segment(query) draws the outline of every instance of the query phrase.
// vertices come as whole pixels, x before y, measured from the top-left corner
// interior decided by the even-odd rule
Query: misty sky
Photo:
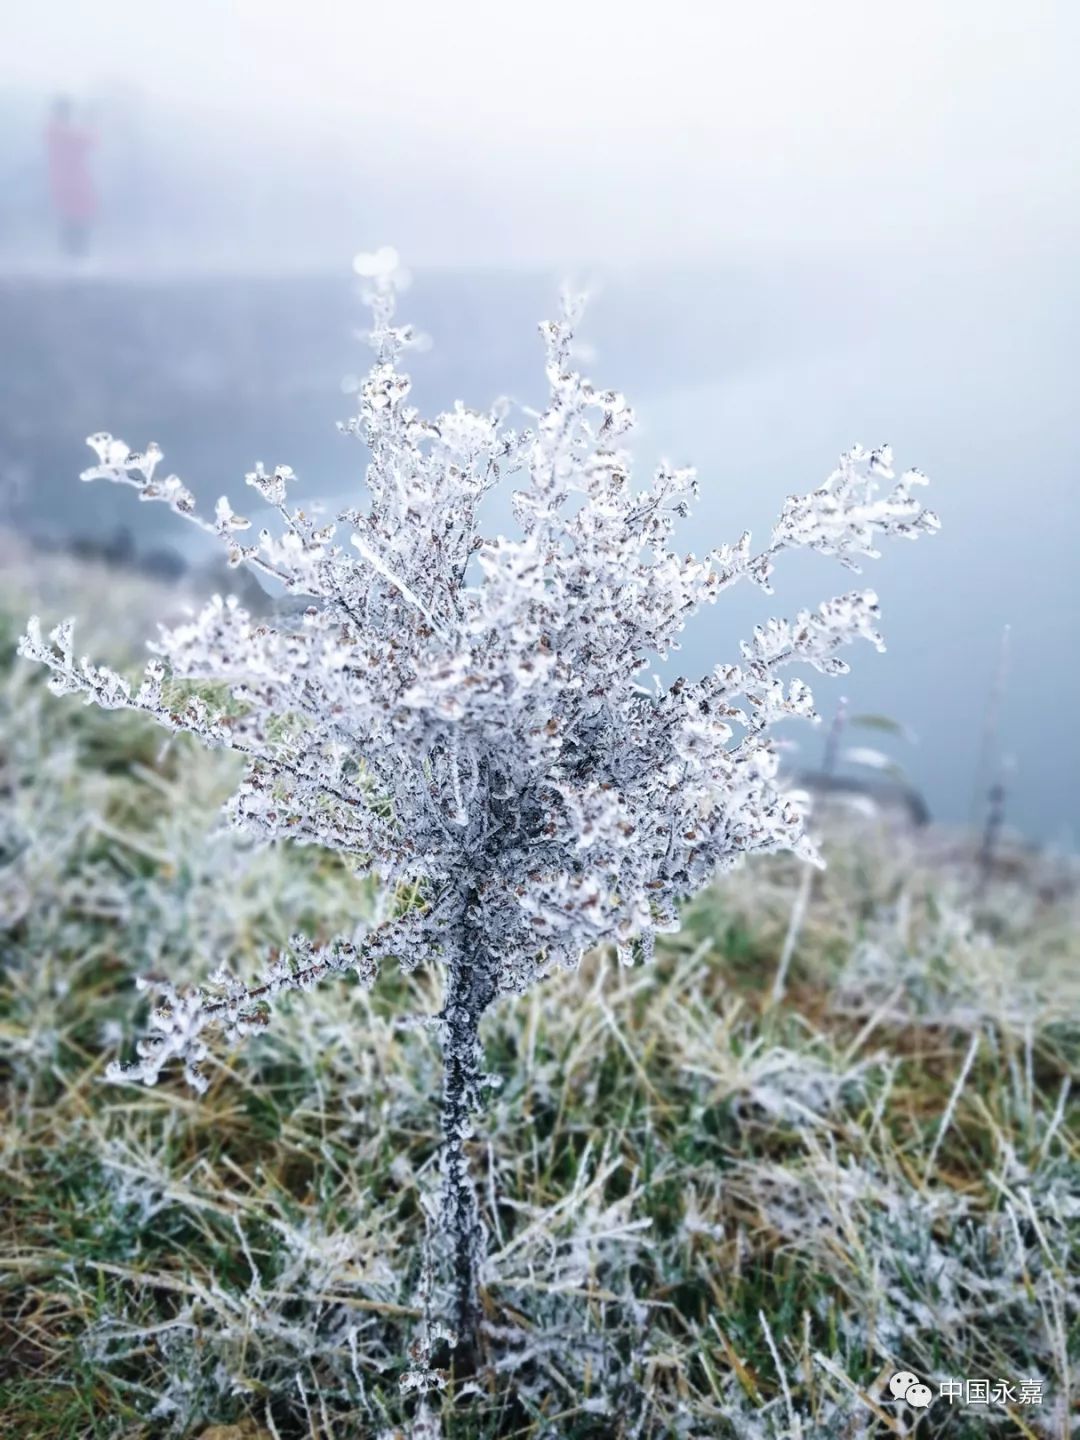
[[[695,524],[712,542],[768,523],[782,494],[814,483],[852,440],[894,442],[900,461],[931,472],[943,535],[874,567],[886,605],[889,656],[862,658],[847,690],[854,707],[891,713],[925,738],[905,764],[938,815],[967,814],[974,742],[1004,625],[1014,637],[1001,745],[1016,756],[1009,812],[1024,831],[1077,844],[1076,644],[1080,458],[1074,419],[1080,305],[1078,197],[1080,6],[1075,0],[831,0],[763,3],[386,3],[57,0],[7,15],[0,30],[0,282],[8,272],[22,345],[0,369],[0,478],[14,466],[48,519],[106,530],[123,518],[109,496],[70,498],[88,429],[124,426],[132,390],[146,389],[144,423],[194,484],[240,475],[259,454],[310,467],[330,489],[354,483],[335,444],[340,375],[358,365],[347,279],[355,250],[392,242],[419,277],[409,314],[437,337],[420,370],[439,375],[438,402],[484,403],[534,371],[535,323],[566,276],[594,283],[598,379],[632,390],[645,454],[700,465],[704,495]],[[50,97],[68,90],[97,124],[100,203],[87,286],[58,322],[40,274],[66,276],[50,208],[42,133]],[[291,404],[241,403],[267,365],[277,366]],[[716,634],[688,635],[687,665],[712,664]],[[776,599],[788,607],[821,597],[816,574]],[[157,320],[140,328],[140,295]],[[727,607],[731,625],[759,617]]]
[[[416,262],[469,261],[508,263],[698,259],[738,253],[853,253],[870,244],[902,253],[925,247],[1069,250],[1079,227],[1074,168],[1080,129],[1073,71],[1080,41],[1080,7],[1063,0],[911,0],[891,6],[859,0],[762,4],[494,3],[337,4],[332,0],[157,3],[141,0],[55,0],[8,17],[0,58],[0,79],[7,90],[30,94],[66,89],[106,105],[117,99],[180,125],[211,178],[232,148],[249,159],[234,163],[227,189],[271,186],[292,226],[306,204],[317,214],[330,189],[351,215],[362,214],[364,189],[374,191],[396,241]]]

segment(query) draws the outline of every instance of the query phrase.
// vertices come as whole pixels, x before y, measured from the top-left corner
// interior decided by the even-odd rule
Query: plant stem
[[[470,947],[447,966],[442,1038],[444,1067],[442,1109],[443,1224],[449,1241],[454,1324],[457,1334],[454,1368],[463,1374],[474,1373],[478,1363],[480,1318],[479,1273],[486,1246],[486,1234],[464,1144],[472,1133],[472,1115],[481,1108],[483,1052],[479,1040],[479,1021],[497,993],[494,961],[481,944]]]

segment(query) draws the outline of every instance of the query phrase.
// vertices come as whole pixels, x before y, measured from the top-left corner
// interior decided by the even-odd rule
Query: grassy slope
[[[131,982],[141,972],[201,975],[225,958],[242,970],[297,928],[319,935],[355,921],[371,897],[333,858],[309,849],[255,849],[217,827],[233,766],[128,722],[49,696],[34,673],[9,665],[11,626],[0,685],[0,1214],[0,1435],[13,1438],[199,1436],[216,1423],[247,1422],[237,1437],[339,1436],[849,1436],[911,1433],[910,1414],[882,1402],[891,1370],[1046,1382],[1042,1407],[928,1412],[917,1434],[1067,1437],[1079,1389],[1080,1156],[1070,1080],[1080,1059],[1077,890],[1050,862],[1022,859],[977,903],[962,852],[864,831],[833,836],[830,871],[815,885],[784,1002],[769,993],[800,876],[785,860],[751,866],[699,900],[653,967],[621,971],[602,955],[492,1015],[486,1036],[496,1087],[474,1149],[493,1236],[487,1303],[500,1370],[480,1396],[424,1389],[447,1358],[426,1320],[425,1211],[436,1189],[437,1044],[429,1031],[397,1021],[437,1008],[437,977],[384,974],[370,995],[342,983],[283,1003],[266,1033],[214,1058],[212,1089],[201,1101],[171,1080],[151,1091],[100,1084],[104,1062],[139,1031],[145,1007]],[[51,576],[46,611],[75,583],[107,649],[146,629],[148,596],[85,573]],[[5,605],[17,616],[42,577],[22,573]]]

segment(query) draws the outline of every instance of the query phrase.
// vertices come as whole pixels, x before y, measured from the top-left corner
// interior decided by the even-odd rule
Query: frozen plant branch
[[[375,357],[346,430],[367,445],[366,501],[323,526],[286,503],[293,470],[256,466],[246,479],[281,522],[245,543],[250,524],[223,497],[208,521],[175,475],[158,481],[159,448],[135,452],[105,433],[90,437],[98,462],[82,476],[126,485],[221,539],[230,564],[250,566],[310,603],[300,616],[264,622],[216,596],[192,622],[161,630],[140,684],[75,657],[70,623],[45,638],[31,620],[20,652],[50,668],[52,688],[109,708],[132,709],[245,757],[248,767],[229,808],[233,821],[265,839],[290,838],[331,848],[421,900],[382,936],[314,948],[297,939],[291,959],[251,991],[171,993],[135,1071],[148,1082],[174,1057],[197,1084],[210,1023],[242,1031],[276,990],[354,968],[370,984],[378,958],[391,955],[407,968],[434,957],[445,965],[444,1208],[461,1357],[476,1347],[483,1234],[465,1148],[483,1079],[477,1029],[485,1009],[602,943],[614,945],[623,960],[650,955],[655,934],[677,928],[679,903],[747,855],[787,848],[815,860],[798,803],[779,789],[772,726],[787,715],[815,718],[811,692],[802,678],[781,678],[789,664],[831,675],[847,671],[840,651],[860,637],[881,648],[876,595],[858,590],[755,629],[736,662],[664,686],[651,667],[676,646],[688,618],[743,578],[767,591],[774,564],[785,551],[811,548],[852,568],[885,537],[917,538],[939,524],[914,496],[925,477],[913,470],[895,481],[890,450],[851,449],[820,488],[786,501],[767,545],[754,555],[748,534],[701,557],[676,553],[672,532],[697,492],[694,472],[665,465],[636,489],[627,442],[635,417],[621,393],[595,387],[571,361],[577,300],[542,327],[549,401],[530,428],[513,429],[502,406],[476,412],[461,405],[427,420],[410,403],[410,380],[399,364],[414,335],[394,322],[395,276],[392,251],[364,259]],[[518,537],[483,536],[476,517],[486,492],[511,482]],[[214,703],[193,691],[211,685]]]

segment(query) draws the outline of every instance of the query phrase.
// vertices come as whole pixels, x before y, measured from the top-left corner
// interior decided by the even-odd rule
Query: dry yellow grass
[[[834,1437],[915,1433],[884,1385],[892,1370],[1044,1383],[1041,1406],[964,1410],[935,1403],[919,1433],[962,1436],[1072,1435],[1080,1320],[1080,1164],[1073,1090],[1080,1053],[1080,950],[1075,866],[1014,850],[980,898],[965,837],[837,828],[800,928],[786,997],[771,991],[800,876],[786,860],[746,867],[695,905],[654,966],[624,971],[602,954],[492,1015],[486,1038],[495,1087],[472,1148],[492,1238],[485,1294],[493,1370],[481,1391],[401,1389],[410,1375],[434,1382],[450,1357],[425,1322],[424,1213],[435,1191],[437,1047],[427,1031],[399,1021],[437,1009],[438,976],[385,974],[371,994],[342,983],[284,1002],[264,1035],[214,1055],[210,1093],[198,1100],[173,1079],[152,1090],[103,1085],[103,1065],[142,1023],[134,976],[150,970],[197,978],[225,958],[242,970],[295,929],[327,933],[371,899],[334,858],[313,850],[255,849],[218,827],[216,807],[232,786],[231,762],[54,699],[9,654],[31,590],[59,612],[67,587],[92,588],[103,637],[121,649],[146,628],[142,592],[113,577],[12,567],[0,688],[0,1038],[3,1054],[0,1142],[0,1434],[20,1440],[139,1437],[567,1436]]]

